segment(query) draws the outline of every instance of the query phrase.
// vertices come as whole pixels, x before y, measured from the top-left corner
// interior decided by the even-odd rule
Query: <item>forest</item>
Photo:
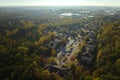
[[[5,7],[0,7],[0,80],[120,80],[120,14],[120,8],[99,7],[95,8],[91,7],[87,7],[83,8],[79,7],[69,8],[37,7],[13,7],[9,8]]]

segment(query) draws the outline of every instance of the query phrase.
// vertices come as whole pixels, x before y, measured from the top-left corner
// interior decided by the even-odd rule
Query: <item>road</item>
[[[81,43],[77,40],[75,41],[74,39],[70,39],[65,48],[66,49],[61,50],[57,55],[56,60],[57,58],[57,64],[62,67],[64,65],[68,67],[70,67],[70,65],[76,61],[75,56],[76,54],[79,50],[79,43]],[[73,59],[73,60],[72,61],[72,59]]]

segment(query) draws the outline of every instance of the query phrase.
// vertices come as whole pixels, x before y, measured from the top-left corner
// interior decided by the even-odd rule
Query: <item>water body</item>
[[[60,14],[60,16],[80,16],[80,14],[74,13],[64,13]]]

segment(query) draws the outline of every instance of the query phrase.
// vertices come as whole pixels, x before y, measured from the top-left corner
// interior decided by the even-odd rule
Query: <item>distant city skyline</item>
[[[120,6],[120,0],[1,0],[0,2],[0,6]]]

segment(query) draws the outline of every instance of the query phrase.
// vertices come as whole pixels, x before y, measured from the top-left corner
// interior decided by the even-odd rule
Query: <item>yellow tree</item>
[[[55,49],[52,49],[51,51],[51,55],[54,56],[56,56],[57,51],[56,53]]]

